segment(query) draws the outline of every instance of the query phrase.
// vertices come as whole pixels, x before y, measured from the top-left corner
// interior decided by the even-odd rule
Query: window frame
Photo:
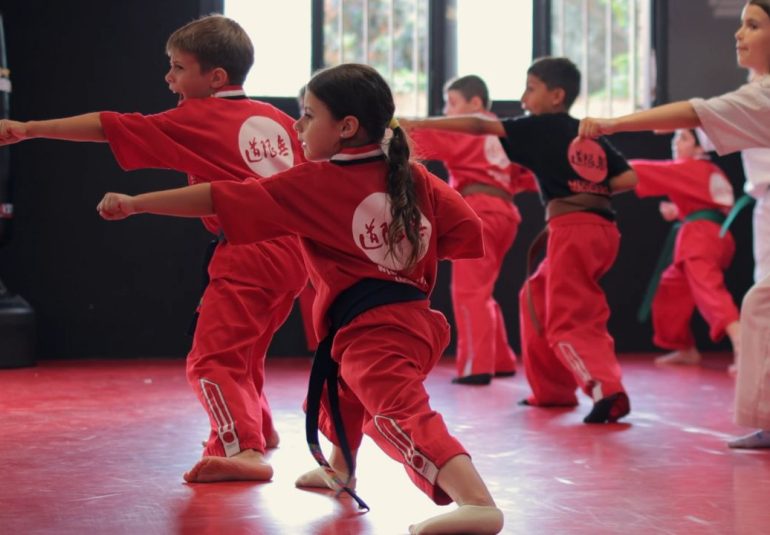
[[[428,16],[428,61],[429,67],[427,75],[427,107],[429,115],[440,115],[443,108],[443,86],[446,80],[456,75],[456,55],[457,33],[455,24],[447,14],[457,6],[455,0],[430,0]],[[667,87],[667,66],[666,17],[668,0],[651,0],[652,19],[650,43],[654,52],[653,58],[655,62],[656,70],[653,105],[668,102]],[[532,42],[533,59],[551,54],[551,16],[554,0],[531,0],[533,17]],[[323,30],[324,0],[311,0],[311,73],[323,67],[323,52],[324,41]],[[224,0],[199,0],[200,13],[204,14],[224,11]],[[494,105],[496,109],[508,112],[520,110],[520,102],[516,100],[495,100]],[[285,98],[296,98],[293,94]]]

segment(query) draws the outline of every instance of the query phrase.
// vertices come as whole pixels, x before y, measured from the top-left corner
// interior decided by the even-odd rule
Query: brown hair
[[[565,57],[542,57],[534,61],[529,68],[527,73],[536,77],[540,80],[551,90],[559,88],[565,91],[564,105],[566,109],[569,110],[579,94],[580,89],[581,77],[580,71],[572,61]]]
[[[326,105],[334,117],[339,120],[347,116],[355,116],[368,137],[367,142],[376,143],[381,140],[393,116],[395,107],[390,87],[375,69],[367,65],[350,63],[328,68],[315,74],[306,87],[312,94]],[[410,151],[406,135],[401,128],[395,128],[389,145],[388,160],[387,191],[390,199],[392,221],[388,230],[388,253],[396,260],[404,260],[405,269],[412,268],[420,257],[422,244],[419,233],[421,216],[418,206],[410,163]],[[396,245],[405,237],[412,246],[408,259],[395,258],[397,252]]]
[[[474,97],[479,97],[485,110],[490,108],[490,102],[488,89],[486,84],[482,78],[476,75],[467,75],[457,78],[451,79],[444,85],[444,91],[455,90],[461,93],[465,99],[469,101]]]
[[[233,20],[220,15],[208,15],[191,22],[173,32],[168,39],[166,46],[167,53],[176,50],[192,54],[196,57],[201,67],[202,72],[207,72],[215,68],[222,68],[227,72],[229,84],[242,85],[254,61],[254,50],[250,39],[241,26]]]
[[[754,5],[760,8],[770,17],[770,0],[749,0],[746,5]]]

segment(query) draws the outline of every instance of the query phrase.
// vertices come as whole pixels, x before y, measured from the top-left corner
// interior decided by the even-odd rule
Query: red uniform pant
[[[469,195],[466,200],[483,222],[483,239],[485,251],[483,258],[455,260],[452,265],[451,291],[457,336],[456,367],[458,376],[477,374],[493,374],[497,372],[511,372],[516,370],[516,355],[510,347],[500,306],[492,294],[505,256],[513,243],[521,219],[518,210],[510,201],[483,194]]]
[[[365,432],[389,456],[402,464],[415,485],[439,505],[452,501],[436,483],[437,474],[444,464],[457,455],[468,454],[460,443],[450,435],[440,414],[430,407],[428,395],[423,384],[428,373],[436,364],[449,340],[449,327],[443,315],[430,309],[427,302],[410,302],[377,307],[361,314],[336,334],[331,354],[340,366],[340,405],[346,432],[351,448],[358,449]],[[327,399],[324,394],[319,421],[319,429],[334,445],[339,445],[328,411]]]
[[[578,386],[595,401],[624,390],[621,381],[621,372],[614,350],[614,341],[607,329],[609,308],[599,281],[612,265],[617,255],[620,235],[615,225],[600,216],[582,211],[553,218],[548,224],[549,233],[546,256],[536,272],[525,284],[520,294],[520,315],[523,358],[527,379],[534,393],[529,402],[535,405],[577,405],[575,391]],[[529,305],[530,297],[539,328],[533,321]],[[531,294],[528,299],[527,283]]]
[[[279,289],[266,288],[249,281],[238,280],[238,276],[228,277],[213,273],[202,299],[192,347],[187,358],[187,378],[210,418],[211,432],[203,454],[209,456],[232,456],[247,448],[265,452],[265,441],[274,431],[269,405],[263,391],[264,383],[264,367],[266,352],[274,334],[289,315],[295,298],[305,285],[304,265],[299,264],[285,265],[286,279],[274,285]],[[233,247],[220,244],[212,264],[223,247]]]
[[[685,349],[695,347],[695,342],[690,326],[691,317],[696,307],[710,327],[710,338],[716,342],[724,336],[726,326],[739,319],[739,311],[724,283],[724,271],[731,263],[735,250],[734,238],[728,233],[722,238],[718,237],[719,225],[708,221],[700,221],[686,224],[682,229],[676,245],[675,260],[663,273],[652,306],[652,316],[655,345],[667,349]]]

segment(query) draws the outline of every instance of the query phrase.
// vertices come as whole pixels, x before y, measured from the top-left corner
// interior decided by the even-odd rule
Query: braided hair
[[[379,143],[383,138],[388,127],[393,133],[387,153],[388,170],[387,177],[387,191],[391,206],[390,210],[392,220],[387,232],[388,254],[396,261],[394,265],[401,265],[408,270],[416,264],[421,255],[422,243],[420,237],[421,214],[418,207],[414,181],[410,165],[410,150],[406,134],[393,120],[395,108],[392,93],[387,83],[374,68],[361,64],[348,63],[325,69],[314,75],[307,85],[307,90],[326,105],[335,119],[340,120],[347,116],[355,116],[366,134],[368,143]],[[410,243],[409,254],[406,258],[399,258],[401,249],[398,245],[404,237]]]

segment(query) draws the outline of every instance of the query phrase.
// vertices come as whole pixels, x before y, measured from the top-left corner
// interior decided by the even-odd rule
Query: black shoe
[[[453,384],[474,385],[480,386],[483,385],[490,385],[492,378],[492,374],[474,374],[465,376],[453,378],[451,381]]]
[[[619,392],[601,399],[595,403],[590,413],[583,419],[584,423],[613,423],[630,413],[630,402],[628,396],[623,392]]]
[[[515,376],[516,374],[516,370],[512,370],[514,371],[507,371],[495,372],[494,377],[498,378],[511,377]]]

